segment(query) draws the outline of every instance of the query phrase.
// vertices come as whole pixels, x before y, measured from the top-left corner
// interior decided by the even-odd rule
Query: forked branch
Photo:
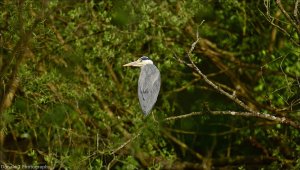
[[[199,41],[202,39],[197,35],[197,37],[196,41],[192,44],[190,49],[187,55],[189,62],[184,61],[178,58],[176,59],[181,63],[182,63],[195,70],[203,79],[203,80],[218,92],[224,95],[237,104],[247,111],[246,112],[226,111],[209,111],[209,113],[214,114],[227,114],[236,116],[257,117],[263,119],[274,121],[279,123],[288,125],[298,129],[300,129],[300,124],[285,117],[278,117],[273,115],[262,113],[254,109],[253,109],[247,105],[241,100],[236,96],[234,92],[231,94],[222,89],[223,88],[219,86],[210,80],[208,78],[196,65],[193,60],[192,61],[191,55]],[[164,120],[172,120],[184,118],[192,116],[197,115],[203,114],[203,112],[194,112],[189,114],[172,117],[167,118]]]

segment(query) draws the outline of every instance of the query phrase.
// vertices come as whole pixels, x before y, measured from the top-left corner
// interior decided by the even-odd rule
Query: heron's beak
[[[133,61],[135,62],[131,62],[127,64],[123,65],[124,66],[128,66],[137,67],[141,67],[142,65],[143,64],[139,61]]]

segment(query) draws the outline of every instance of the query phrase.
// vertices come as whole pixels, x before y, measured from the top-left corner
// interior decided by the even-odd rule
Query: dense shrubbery
[[[240,2],[235,0],[225,1],[167,1],[163,2],[151,1],[144,2],[116,1],[19,1],[1,1],[0,33],[1,101],[0,109],[1,123],[0,142],[1,146],[0,157],[2,165],[46,165],[52,168],[70,167],[72,169],[101,167],[119,169],[139,169],[145,167],[173,169],[190,168],[237,167],[244,169],[252,166],[256,167],[275,168],[285,167],[298,169],[300,165],[299,128],[298,122],[300,114],[299,109],[300,70],[299,53],[299,17],[294,15],[294,3],[282,2],[283,8],[291,17],[292,22],[279,10],[280,4],[267,1]],[[152,59],[161,71],[162,85],[158,101],[153,111],[153,116],[143,117],[139,107],[136,91],[139,69],[124,69],[122,65],[143,55],[147,55]],[[182,63],[179,59],[189,62],[186,56],[198,34],[201,38],[190,56],[200,70],[215,84],[243,102],[251,109],[260,112],[259,116],[233,116],[225,114],[229,111],[246,111],[238,103],[213,88],[195,71]],[[193,112],[204,113],[190,117],[172,117],[187,114]],[[280,119],[266,120],[261,114],[271,115]],[[215,115],[213,111],[224,111],[224,114]],[[283,118],[289,121],[276,121]]]

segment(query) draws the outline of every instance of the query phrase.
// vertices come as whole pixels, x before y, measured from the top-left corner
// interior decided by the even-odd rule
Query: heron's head
[[[138,61],[131,62],[127,64],[123,65],[124,66],[130,66],[137,67],[141,67],[148,64],[153,64],[152,60],[150,59],[146,56],[142,56],[142,57],[137,60]]]

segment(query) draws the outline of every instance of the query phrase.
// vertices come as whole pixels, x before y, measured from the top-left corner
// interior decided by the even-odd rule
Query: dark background
[[[256,0],[250,1],[224,0],[158,1],[154,0],[142,1],[67,1],[44,0],[40,1],[20,0],[1,0],[0,5],[0,114],[1,120],[0,143],[0,157],[1,165],[46,165],[50,168],[91,169],[139,169],[143,168],[164,169],[253,169],[261,168],[272,169],[298,169],[300,165],[299,111],[300,65],[299,59],[300,33],[299,8],[300,4],[298,0],[284,1]],[[144,117],[139,106],[137,94],[137,83],[140,69],[123,68],[122,65],[135,60],[144,55],[149,56],[161,72],[162,84],[158,100],[150,116]],[[191,59],[208,79],[226,92],[242,101],[252,110],[259,112],[257,117],[252,112],[247,116],[239,114],[230,116],[229,111],[240,113],[247,110],[211,86],[192,68],[179,61],[190,62],[187,56],[192,44],[197,40],[197,35],[201,38],[190,55]],[[289,121],[267,120],[261,114],[283,118]],[[183,117],[173,117],[190,113],[198,111],[198,115]],[[221,114],[212,114],[214,111],[225,111]]]

